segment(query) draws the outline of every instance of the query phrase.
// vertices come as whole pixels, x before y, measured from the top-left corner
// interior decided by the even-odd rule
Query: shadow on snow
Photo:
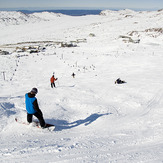
[[[0,102],[0,117],[7,116],[8,117],[12,115],[16,114],[16,112],[12,110],[15,106],[15,105],[9,102]]]
[[[84,124],[86,126],[97,120],[99,117],[112,114],[112,113],[99,114],[95,113],[91,115],[85,119],[78,120],[70,123],[65,120],[49,120],[49,122],[52,121],[50,122],[54,124],[56,128],[55,127],[55,131],[59,131],[67,129],[70,129],[78,126]]]

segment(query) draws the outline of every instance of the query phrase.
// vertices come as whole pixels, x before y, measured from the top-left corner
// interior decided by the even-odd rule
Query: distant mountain
[[[43,21],[49,21],[49,20],[59,16],[61,16],[61,14],[58,14],[46,12],[40,13],[26,14],[21,12],[13,11],[1,11],[0,14],[0,24],[3,25],[18,25],[20,24],[32,22],[33,23]]]
[[[56,10],[54,11],[58,11],[58,13],[53,12],[54,10],[51,12],[43,11],[45,12],[35,12],[29,11],[23,10],[21,10],[27,13],[25,13],[18,11],[0,11],[0,25],[5,25],[3,26],[10,25],[17,25],[27,23],[33,23],[43,21],[47,21],[54,20],[57,18],[55,17],[67,16],[75,14],[79,14],[83,15],[86,14],[86,15],[90,13],[90,14],[94,12],[95,15],[95,13],[102,16],[109,16],[111,15],[117,17],[132,17],[139,16],[145,14],[146,14],[147,17],[158,17],[163,15],[163,10],[153,11],[136,11],[128,9],[124,9],[126,10],[120,10],[116,11],[110,10],[102,10],[104,11],[96,10],[92,11],[86,10],[67,10],[64,15],[63,9],[61,14],[60,10]],[[30,13],[31,12],[33,13]]]

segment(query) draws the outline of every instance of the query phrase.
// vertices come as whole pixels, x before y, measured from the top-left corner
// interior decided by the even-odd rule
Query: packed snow
[[[0,162],[41,162],[76,163],[163,163],[163,51],[163,11],[137,12],[129,10],[113,11],[106,11],[102,11],[100,15],[72,16],[45,12],[41,13],[25,14],[18,12],[0,12],[0,69],[1,71],[0,78]],[[14,118],[19,118],[26,123],[25,97],[23,96],[34,87],[38,88],[37,98],[39,106],[43,113],[45,121],[55,125],[55,131],[49,131],[31,126],[17,123]],[[50,82],[50,77],[54,74],[58,79],[56,82],[56,88],[51,89]],[[117,77],[127,82],[123,84],[115,84]],[[3,51],[7,51],[9,53],[4,55]],[[72,77],[72,73],[75,73],[75,78]]]

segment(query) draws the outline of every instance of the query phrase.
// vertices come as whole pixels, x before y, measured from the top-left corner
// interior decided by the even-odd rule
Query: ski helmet
[[[39,93],[38,92],[38,89],[36,88],[32,88],[31,92],[35,94]]]

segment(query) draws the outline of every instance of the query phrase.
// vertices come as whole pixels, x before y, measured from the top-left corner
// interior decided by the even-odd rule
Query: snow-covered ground
[[[44,12],[27,15],[17,12],[0,12],[0,49],[11,52],[9,55],[0,55],[0,162],[43,162],[78,163],[145,163],[163,163],[163,53],[163,11],[143,12],[136,12],[129,10],[123,10],[121,11],[103,11],[101,15],[91,15],[74,17],[58,14]],[[37,87],[39,92],[37,96],[38,101],[46,122],[54,124],[56,128],[54,132],[38,129],[34,127],[21,124],[15,122],[14,118],[18,117],[26,122],[26,114],[24,97],[25,93],[29,92],[33,87]],[[39,51],[38,53],[20,52],[16,51],[16,47],[20,48],[29,46],[41,46],[45,47],[44,51]],[[72,42],[78,46],[75,47],[63,47],[53,42],[60,42],[67,43],[79,40],[82,42]],[[57,88],[53,89],[50,86],[50,78],[53,72],[58,79],[56,83]],[[120,85],[114,83],[117,78],[124,80],[128,83]],[[75,79],[71,76],[73,72],[76,74]],[[139,43],[131,42],[140,39]]]

